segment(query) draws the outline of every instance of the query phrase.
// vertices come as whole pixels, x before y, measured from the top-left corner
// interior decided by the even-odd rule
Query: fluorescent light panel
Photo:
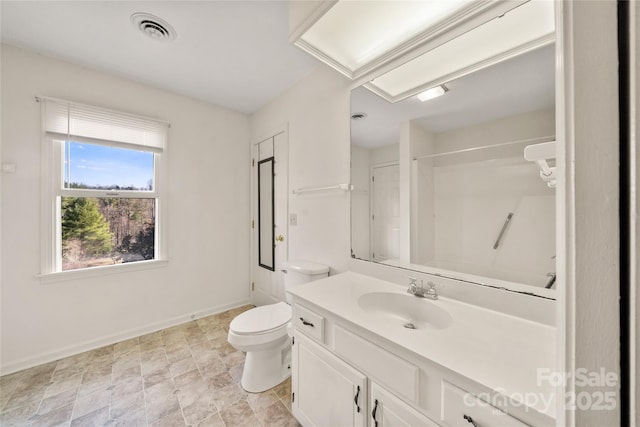
[[[417,97],[420,101],[424,102],[441,96],[448,90],[444,85],[440,85],[426,90],[418,94]]]
[[[424,54],[371,81],[367,86],[373,86],[374,92],[387,94],[386,98],[395,101],[414,95],[426,86],[439,84],[444,76],[455,75],[466,69],[480,69],[474,67],[486,61],[527,45],[533,41],[547,38],[551,42],[555,33],[554,10],[554,2],[541,0],[528,2],[508,12],[502,17],[494,19]],[[486,63],[486,67],[498,61]]]
[[[342,1],[336,2],[300,39],[309,44],[349,70],[353,72],[445,19],[474,1],[466,0],[451,0],[389,1]]]

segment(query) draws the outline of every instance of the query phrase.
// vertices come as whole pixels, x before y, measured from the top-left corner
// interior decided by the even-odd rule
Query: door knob
[[[283,242],[285,239],[283,235],[278,235],[275,240],[281,242]]]

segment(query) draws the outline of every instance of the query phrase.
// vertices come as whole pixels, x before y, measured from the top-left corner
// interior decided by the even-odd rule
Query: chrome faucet
[[[426,298],[434,300],[437,300],[438,298],[437,292],[435,288],[435,283],[429,281],[427,284],[430,288],[426,289],[422,280],[421,279],[419,285],[417,282],[417,278],[409,277],[409,287],[406,292],[409,293],[417,297],[422,298]]]

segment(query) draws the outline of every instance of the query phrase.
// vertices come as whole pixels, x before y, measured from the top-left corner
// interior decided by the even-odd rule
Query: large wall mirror
[[[555,47],[552,42],[542,44],[446,82],[441,96],[423,102],[415,95],[393,104],[363,87],[355,88],[351,93],[352,217],[352,257],[431,273],[475,283],[522,291],[553,298],[555,285],[555,116]]]

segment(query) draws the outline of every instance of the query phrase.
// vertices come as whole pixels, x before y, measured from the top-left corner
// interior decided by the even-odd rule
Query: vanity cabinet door
[[[371,393],[369,401],[370,417],[370,427],[413,427],[417,426],[426,427],[438,427],[438,425],[429,418],[412,408],[397,397],[374,382],[371,382]]]
[[[292,348],[292,413],[304,427],[348,427],[355,426],[366,427],[366,409],[367,383],[365,375],[356,370],[323,348],[296,331],[294,344]]]

